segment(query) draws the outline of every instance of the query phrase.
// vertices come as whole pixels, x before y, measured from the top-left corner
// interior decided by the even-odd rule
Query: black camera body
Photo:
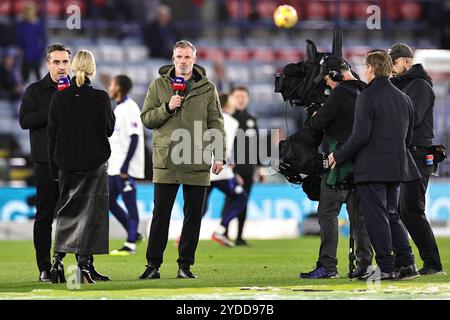
[[[318,52],[315,44],[311,39],[306,40],[306,60],[295,63],[291,63],[285,66],[282,72],[275,75],[275,92],[280,93],[285,101],[289,101],[292,107],[305,107],[310,115],[313,113],[310,108],[317,110],[326,100],[331,91],[321,75],[321,62],[326,56],[333,55],[340,57],[342,56],[342,31],[339,27],[334,30],[332,53],[324,53]]]
[[[308,108],[312,105],[320,105],[325,102],[330,91],[323,79],[316,80],[321,70],[320,62],[327,53],[318,53],[314,41],[307,39],[307,60],[296,63],[290,63],[283,68],[283,72],[275,75],[275,92],[280,93],[285,101],[289,101],[292,107],[303,107]]]
[[[322,63],[324,58],[329,55],[342,56],[342,30],[338,28],[334,30],[333,47],[332,53],[319,53],[313,40],[307,40],[305,61],[289,64],[284,67],[282,73],[275,75],[275,92],[282,94],[284,101],[289,101],[292,107],[305,107],[307,114],[306,123],[312,117],[313,113],[319,109],[326,101],[331,91],[324,80]],[[279,149],[280,161],[273,166],[275,170],[285,177],[290,183],[300,184],[310,200],[319,200],[320,192],[321,175],[325,168],[325,156],[317,151],[322,139],[322,135],[306,127],[295,134],[280,142]]]

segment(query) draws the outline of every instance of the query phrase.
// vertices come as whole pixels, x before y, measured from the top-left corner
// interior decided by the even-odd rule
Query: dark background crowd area
[[[28,132],[21,129],[18,123],[18,108],[26,86],[46,75],[44,52],[47,45],[54,42],[63,42],[70,46],[73,52],[80,48],[86,48],[95,53],[98,75],[94,84],[104,90],[109,77],[123,72],[133,78],[134,86],[131,95],[141,107],[149,84],[158,74],[158,67],[170,62],[172,47],[177,40],[190,39],[198,48],[199,63],[207,69],[207,74],[216,84],[219,92],[227,92],[236,84],[249,87],[251,100],[248,110],[257,117],[260,128],[280,130],[273,144],[302,126],[304,109],[288,107],[285,116],[285,104],[279,94],[274,93],[274,75],[287,63],[299,61],[305,57],[305,39],[313,39],[321,50],[330,50],[332,29],[338,25],[344,29],[344,56],[361,76],[364,53],[373,48],[388,48],[395,42],[405,42],[415,49],[450,49],[450,1],[415,0],[343,1],[332,0],[320,1],[292,0],[281,1],[259,0],[189,0],[184,1],[126,0],[0,0],[0,185],[29,180],[28,160],[29,150]],[[435,119],[435,142],[450,145],[450,67],[441,72],[430,73],[434,77],[436,96]],[[299,22],[294,28],[288,30],[276,28],[272,19],[275,8],[281,4],[290,4],[298,10]],[[375,3],[381,9],[381,30],[369,30],[366,25],[367,7]],[[69,29],[68,18],[73,14],[70,5],[75,5],[80,9],[81,29]],[[450,176],[450,168],[442,165],[440,177]],[[151,147],[151,131],[146,130],[147,146]]]

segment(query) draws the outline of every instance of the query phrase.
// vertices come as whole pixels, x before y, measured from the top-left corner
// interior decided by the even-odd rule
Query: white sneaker
[[[223,234],[216,232],[215,231],[212,235],[211,239],[216,242],[222,245],[223,246],[229,247],[231,248],[235,246],[235,245],[228,237]]]

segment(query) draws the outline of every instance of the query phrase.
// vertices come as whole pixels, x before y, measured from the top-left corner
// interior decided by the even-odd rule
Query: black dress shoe
[[[105,275],[102,274],[96,271],[93,264],[92,263],[89,267],[89,270],[92,277],[95,281],[109,281],[111,280],[109,276]]]
[[[399,273],[398,271],[397,280],[404,280],[413,279],[419,277],[420,275],[415,265],[410,265],[406,267],[401,267]]]
[[[46,270],[45,270],[41,272],[40,273],[39,278],[39,282],[51,282],[51,272]]]
[[[441,267],[441,269],[436,269],[424,266],[423,268],[422,268],[418,271],[420,275],[446,275],[446,274]]]
[[[373,270],[371,265],[367,266],[368,265],[358,265],[356,269],[356,270],[351,273],[347,274],[350,279],[354,279],[357,278],[362,280],[366,279],[371,275]]]
[[[160,279],[160,274],[158,268],[155,267],[151,265],[147,265],[146,268],[146,269],[142,275],[138,277],[142,280],[156,279]]]
[[[180,266],[177,274],[177,278],[190,279],[195,279],[198,277],[192,273],[189,267],[184,266]]]
[[[242,239],[236,239],[235,241],[235,245],[238,246],[249,246],[249,245],[246,240]]]

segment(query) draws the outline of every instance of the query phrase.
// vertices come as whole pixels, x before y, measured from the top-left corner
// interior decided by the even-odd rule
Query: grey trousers
[[[338,236],[339,232],[338,227],[338,216],[343,203],[346,203],[350,221],[355,223],[353,227],[355,240],[357,261],[358,265],[362,265],[367,266],[372,264],[373,253],[370,241],[367,232],[363,216],[358,209],[358,199],[355,191],[332,189],[325,185],[326,176],[322,179],[320,199],[318,210],[318,217],[320,228],[321,243],[317,265],[322,266],[331,271],[337,271],[337,256]]]

